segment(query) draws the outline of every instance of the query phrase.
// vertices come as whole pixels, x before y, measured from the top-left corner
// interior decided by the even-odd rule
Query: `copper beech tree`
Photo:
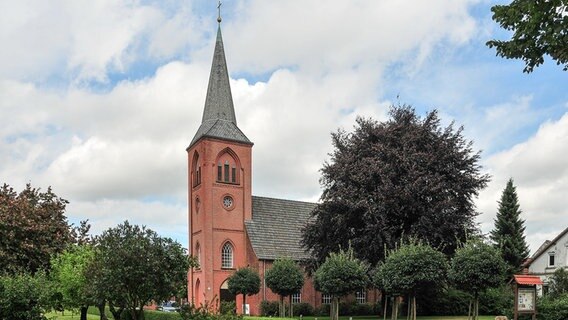
[[[385,249],[392,249],[401,238],[412,237],[426,242],[450,255],[456,248],[458,243],[465,240],[467,234],[476,232],[475,218],[477,214],[473,200],[489,180],[489,176],[481,173],[479,162],[480,153],[473,150],[472,142],[463,138],[463,128],[456,128],[451,124],[443,128],[437,111],[430,111],[421,119],[412,107],[403,105],[391,107],[389,120],[379,122],[372,119],[358,118],[353,133],[340,130],[332,134],[333,151],[321,170],[323,191],[321,201],[313,212],[313,216],[303,233],[303,245],[316,257],[315,265],[322,262],[329,253],[351,244],[356,257],[375,265],[385,257]]]

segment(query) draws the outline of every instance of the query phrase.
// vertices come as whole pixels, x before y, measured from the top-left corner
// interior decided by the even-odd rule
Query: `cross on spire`
[[[221,8],[222,2],[219,0],[218,3],[217,10],[218,8],[218,17],[217,19],[218,23],[221,23],[222,20],[221,15]]]

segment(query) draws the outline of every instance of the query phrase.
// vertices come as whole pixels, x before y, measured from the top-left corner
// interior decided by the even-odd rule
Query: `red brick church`
[[[264,275],[276,258],[289,257],[296,260],[307,258],[307,253],[300,247],[301,231],[315,205],[313,203],[253,196],[251,192],[252,186],[252,143],[238,127],[232,97],[220,26],[219,25],[201,125],[188,147],[188,185],[190,253],[198,258],[201,267],[189,271],[188,282],[189,299],[198,305],[216,300],[235,300],[228,291],[226,279],[239,267],[251,266],[259,272],[261,279],[261,288],[259,294],[247,298],[250,314],[260,315],[260,302],[264,300],[275,301],[279,298],[265,286]],[[315,307],[329,302],[329,298],[316,291],[311,280],[307,278],[302,291],[293,296],[293,302],[306,302]],[[355,295],[358,302],[374,302],[375,297],[363,291]],[[236,302],[238,311],[242,313],[242,297],[238,296]]]

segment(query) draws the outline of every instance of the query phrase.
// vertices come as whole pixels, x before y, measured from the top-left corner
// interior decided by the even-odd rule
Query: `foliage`
[[[434,288],[437,290],[426,290],[417,297],[417,304],[420,306],[419,315],[437,315],[441,316],[450,315],[462,315],[468,313],[468,305],[471,299],[471,295],[453,287],[446,287],[442,288]]]
[[[237,315],[233,312],[223,313],[216,312],[216,308],[208,303],[208,304],[197,306],[192,303],[181,306],[179,314],[183,320],[243,320],[243,316]]]
[[[549,293],[552,297],[568,294],[568,271],[563,268],[558,268],[550,278],[549,281]]]
[[[495,221],[495,229],[491,231],[490,236],[495,245],[501,252],[502,257],[508,265],[507,278],[511,278],[512,275],[520,271],[522,263],[528,258],[529,253],[529,249],[525,239],[524,231],[525,231],[524,221],[520,217],[521,212],[517,195],[516,188],[513,183],[513,179],[509,179],[499,202],[499,207]]]
[[[97,250],[95,254],[95,261],[101,267],[99,275],[99,282],[107,286],[107,299],[112,312],[115,306],[126,309],[129,313],[132,320],[139,320],[143,313],[143,306],[152,300],[157,301],[165,300],[174,294],[179,286],[185,281],[188,268],[188,258],[185,251],[181,245],[171,239],[158,236],[155,232],[142,226],[132,225],[126,222],[103,232],[98,241]]]
[[[260,288],[260,277],[257,271],[249,267],[239,269],[228,278],[228,288],[231,293],[235,295],[242,294],[243,296],[243,304],[246,304],[246,295],[253,295],[259,292]]]
[[[475,320],[478,315],[479,307],[478,299],[479,293],[488,289],[497,287],[502,283],[507,267],[498,250],[492,246],[477,240],[469,240],[463,247],[458,249],[451,261],[448,277],[456,287],[461,288],[465,291],[473,294],[474,298],[473,314]]]
[[[167,312],[150,310],[146,310],[144,313],[144,320],[180,320],[181,318],[179,313],[175,312]]]
[[[82,316],[85,320],[88,306],[94,303],[90,298],[88,291],[86,273],[88,266],[92,263],[94,256],[94,251],[91,246],[83,245],[81,246],[72,246],[61,254],[52,259],[51,264],[52,267],[50,276],[54,283],[56,289],[62,294],[63,300],[63,307],[67,309],[72,309],[81,308]]]
[[[503,285],[496,288],[490,288],[483,292],[479,293],[479,303],[480,305],[479,310],[480,314],[499,315],[513,315],[514,299],[514,293],[512,289],[509,285]]]
[[[499,23],[501,27],[514,33],[510,41],[491,40],[486,43],[490,48],[495,47],[499,56],[511,59],[522,59],[525,63],[524,72],[529,73],[544,62],[544,55],[549,55],[559,65],[563,64],[564,71],[568,70],[568,0],[514,0],[508,5],[496,5],[491,8],[493,15],[493,20]]]
[[[476,214],[473,199],[489,180],[489,176],[480,173],[479,153],[472,150],[472,143],[463,137],[463,128],[454,129],[453,124],[445,128],[441,126],[437,111],[431,111],[422,119],[411,106],[393,106],[390,111],[390,119],[384,122],[361,118],[357,119],[354,131],[350,133],[341,130],[331,135],[334,148],[330,162],[325,163],[322,169],[321,183],[324,189],[321,200],[313,212],[313,219],[303,231],[302,245],[315,254],[316,259],[320,264],[329,253],[351,244],[355,250],[356,256],[374,265],[385,258],[385,249],[392,249],[404,237],[413,237],[425,241],[449,254],[454,251],[458,243],[477,230],[474,221]]]
[[[53,291],[51,285],[44,272],[40,271],[32,275],[28,273],[22,273],[0,276],[0,320],[40,320],[47,319],[42,315],[50,309],[53,302]]]
[[[294,311],[297,315],[305,317],[306,316],[312,316],[314,313],[314,309],[312,305],[308,303],[295,303],[293,306]]]
[[[282,258],[275,261],[270,269],[266,271],[265,278],[266,284],[272,291],[280,296],[280,316],[284,317],[284,310],[283,299],[285,296],[289,296],[300,291],[304,284],[304,277],[301,269],[294,261],[288,258]]]
[[[367,273],[369,267],[354,256],[353,251],[350,247],[347,251],[341,250],[337,253],[332,252],[321,266],[314,272],[314,279],[315,289],[325,294],[330,294],[332,297],[332,301],[330,313],[331,320],[337,320],[339,312],[339,298],[348,294],[367,287],[369,280]]]
[[[279,313],[279,303],[280,302],[263,300],[260,305],[260,309],[261,315],[262,316],[276,317]]]
[[[537,319],[542,320],[564,320],[568,319],[568,293],[566,293],[555,297],[551,296],[546,296],[537,300]]]
[[[72,240],[70,228],[64,213],[68,201],[58,197],[48,188],[46,192],[42,192],[37,188],[32,188],[30,184],[26,185],[25,189],[18,193],[5,183],[0,189],[0,273],[13,273],[21,270],[33,273],[41,269],[49,268],[50,257],[63,251]]]
[[[415,319],[417,314],[415,300],[417,292],[420,288],[440,286],[444,281],[448,267],[445,255],[424,243],[412,243],[402,245],[397,250],[391,251],[383,263],[378,268],[373,279],[375,286],[379,287],[387,292],[396,296],[406,294],[410,296],[411,308],[411,319]]]

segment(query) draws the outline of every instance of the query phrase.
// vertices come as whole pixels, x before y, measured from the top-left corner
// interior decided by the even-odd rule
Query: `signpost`
[[[514,320],[518,320],[519,314],[531,314],[533,320],[536,320],[536,285],[542,285],[542,282],[538,276],[520,275],[514,275],[515,300],[514,309]]]

